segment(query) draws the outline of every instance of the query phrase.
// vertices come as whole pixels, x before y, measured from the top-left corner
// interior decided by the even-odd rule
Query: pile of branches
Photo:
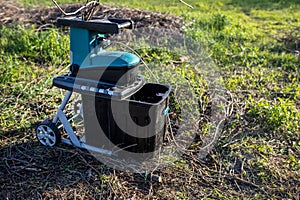
[[[27,8],[20,6],[16,6],[16,4],[9,1],[4,1],[0,0],[0,25],[19,24],[34,24],[39,26],[50,25],[55,24],[57,17],[63,17],[63,15],[57,7],[39,7]],[[178,30],[183,23],[183,19],[177,16],[173,15],[147,11],[129,8],[118,8],[102,4],[100,4],[100,9],[94,16],[104,17],[123,18],[134,20],[136,28],[145,27],[160,27],[173,30]],[[79,3],[75,4],[65,4],[60,7],[67,12],[73,12],[83,6],[84,4]]]

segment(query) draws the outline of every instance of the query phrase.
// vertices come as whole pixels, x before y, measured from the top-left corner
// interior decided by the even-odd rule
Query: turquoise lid
[[[85,68],[104,67],[113,67],[120,68],[125,67],[129,68],[134,67],[139,64],[140,60],[141,59],[137,56],[133,54],[125,52],[113,51],[102,51],[102,52],[90,56],[90,59],[85,59],[85,60],[80,67],[81,68]]]

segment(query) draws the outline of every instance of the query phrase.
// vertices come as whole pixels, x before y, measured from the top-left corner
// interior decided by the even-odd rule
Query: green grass
[[[52,92],[47,90],[51,85],[52,79],[56,72],[62,70],[62,68],[57,69],[60,65],[66,61],[69,45],[67,36],[53,29],[43,32],[38,32],[34,26],[29,29],[25,29],[21,26],[7,27],[4,26],[0,28],[2,36],[0,40],[0,46],[1,52],[0,61],[0,77],[1,95],[4,100],[1,104],[2,110],[0,121],[1,132],[29,126],[37,120],[45,118],[47,113],[37,111],[33,114],[31,109],[39,109],[39,105],[42,104],[42,107],[53,105],[51,96]],[[41,116],[37,116],[40,112]]]
[[[245,183],[241,188],[227,187],[231,182],[227,180],[219,182],[212,178],[216,185],[214,189],[202,186],[193,189],[206,191],[211,194],[211,198],[233,198],[239,193],[247,192],[246,198],[297,198],[297,183],[299,186],[300,160],[300,59],[299,55],[300,39],[300,0],[287,1],[277,0],[253,0],[249,1],[233,0],[214,1],[210,0],[187,0],[195,9],[191,9],[174,0],[162,1],[139,1],[135,0],[125,1],[110,0],[102,2],[118,6],[124,6],[174,14],[181,16],[187,21],[182,25],[186,33],[206,46],[209,53],[220,70],[224,86],[233,97],[232,101],[233,111],[227,121],[222,137],[214,150],[210,153],[204,166],[201,170],[202,174],[210,174],[209,178],[224,175],[223,177],[234,175],[253,184]],[[0,132],[6,137],[10,134],[23,134],[15,130],[25,130],[33,124],[52,114],[61,100],[54,97],[60,92],[50,89],[52,77],[58,74],[68,62],[61,65],[68,57],[68,37],[58,29],[52,28],[42,32],[36,31],[36,27],[26,28],[17,25],[11,27],[1,26],[0,31],[0,93],[3,100],[0,104],[1,111],[0,120]],[[199,75],[192,74],[193,70],[184,71],[184,67],[177,69],[189,80],[199,95],[203,97],[206,86]],[[195,195],[192,190],[185,185],[176,186],[176,182],[170,182],[181,190],[173,194],[180,198],[191,198]],[[168,60],[173,56],[163,52],[156,51],[150,52],[151,56],[168,65]],[[190,163],[183,158],[183,162],[174,164],[178,171],[173,172],[186,176]],[[160,187],[155,194],[161,198],[171,197],[172,193],[165,188]],[[21,0],[27,5],[52,5],[51,1],[39,1]],[[117,180],[110,180],[113,187],[118,188]],[[0,145],[6,146],[10,144],[4,138]],[[58,3],[77,2],[81,1],[58,1]],[[264,189],[255,188],[256,184]],[[197,148],[197,144],[193,144],[193,148]],[[112,179],[109,175],[106,179]],[[172,176],[172,172],[167,175]],[[253,188],[254,193],[250,192]]]

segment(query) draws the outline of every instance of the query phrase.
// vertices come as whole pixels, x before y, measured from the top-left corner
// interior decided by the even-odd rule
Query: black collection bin
[[[147,83],[140,89],[125,99],[121,100],[112,98],[98,97],[87,95],[82,95],[84,120],[86,132],[86,143],[97,147],[114,150],[116,146],[127,151],[135,153],[147,153],[156,151],[161,147],[166,129],[166,115],[168,111],[168,97],[171,90],[171,86],[167,85],[151,83]]]

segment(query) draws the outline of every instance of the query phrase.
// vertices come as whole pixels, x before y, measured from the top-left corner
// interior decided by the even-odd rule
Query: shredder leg
[[[69,100],[72,94],[71,90],[70,92],[69,90],[64,98],[62,103],[58,110],[56,115],[54,119],[53,118],[53,123],[55,123],[55,124],[59,121],[61,121],[62,124],[70,139],[63,138],[60,140],[64,143],[72,145],[89,150],[103,154],[108,155],[114,155],[114,153],[112,151],[96,147],[80,142],[73,130],[66,116],[63,111]]]
[[[66,95],[63,100],[62,104],[60,105],[59,110],[63,111],[69,100],[72,94],[72,91],[68,91],[66,94]],[[58,122],[59,118],[59,112],[57,112],[57,113],[54,119],[53,118],[53,123],[56,124]]]
[[[54,125],[55,124],[59,121],[61,122],[68,135],[70,138],[71,144],[72,144],[78,147],[81,147],[80,141],[79,141],[70,124],[66,116],[63,111],[65,108],[68,102],[69,101],[72,94],[72,91],[68,91],[65,96],[62,103],[59,108],[55,117],[53,120]],[[63,139],[62,140],[63,142]]]

